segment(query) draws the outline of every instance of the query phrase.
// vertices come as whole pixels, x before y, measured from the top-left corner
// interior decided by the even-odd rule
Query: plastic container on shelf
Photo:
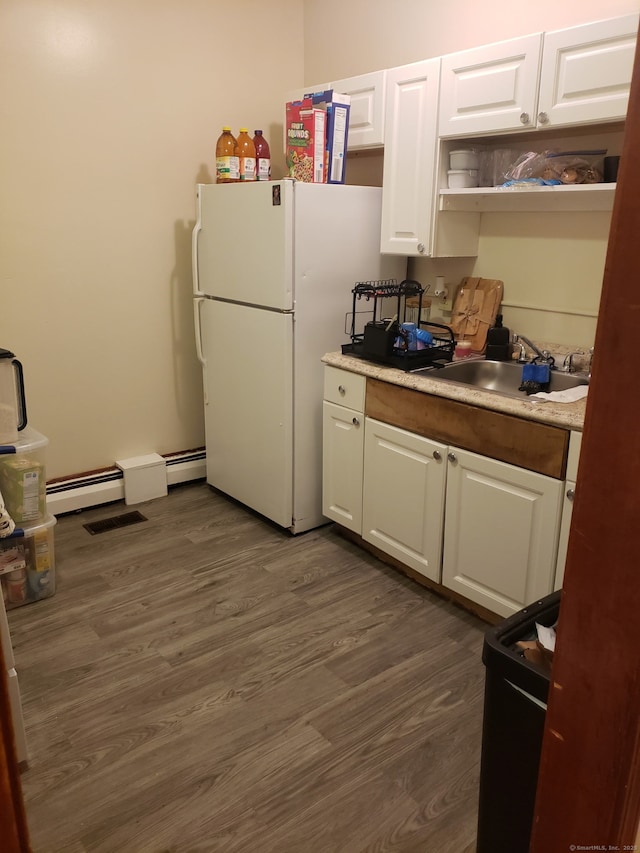
[[[474,169],[468,169],[464,170],[448,170],[448,187],[451,189],[478,187],[478,170]]]
[[[20,434],[20,438],[13,444],[0,446],[0,489],[7,511],[17,526],[34,523],[43,519],[46,514],[46,451],[48,439],[28,425]]]
[[[0,584],[6,608],[10,609],[52,596],[55,591],[55,565],[54,528],[56,521],[54,516],[49,515],[41,522],[19,528],[9,537],[0,540]]]
[[[239,181],[239,163],[235,152],[236,146],[236,138],[232,135],[230,127],[224,126],[221,134],[216,143],[216,183],[233,183]]]
[[[240,128],[240,132],[237,138],[235,152],[239,162],[239,178],[241,182],[251,182],[256,180],[256,153],[255,146],[252,139],[248,134],[248,128]]]
[[[479,170],[479,155],[477,151],[469,149],[451,151],[449,156],[450,170]]]
[[[253,141],[256,155],[256,181],[269,181],[271,174],[271,166],[270,151],[268,143],[263,135],[263,131],[258,129],[254,131]]]

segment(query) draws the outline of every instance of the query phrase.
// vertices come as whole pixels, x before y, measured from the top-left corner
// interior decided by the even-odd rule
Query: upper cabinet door
[[[639,15],[635,14],[610,20],[603,21],[544,34],[544,40],[537,121],[539,126],[549,125],[558,126],[625,119],[634,58]]]
[[[535,127],[538,76],[542,41],[540,33],[448,55],[442,58],[439,134],[442,138],[517,130]]]
[[[392,69],[387,72],[385,130],[385,144],[381,238],[381,253],[426,256],[431,252],[433,210],[434,206],[434,184],[440,59],[436,58]]]
[[[348,150],[354,150],[382,146],[384,142],[384,116],[386,71],[380,71],[335,81],[331,84],[331,88],[338,93],[350,95],[351,103],[349,122]]]

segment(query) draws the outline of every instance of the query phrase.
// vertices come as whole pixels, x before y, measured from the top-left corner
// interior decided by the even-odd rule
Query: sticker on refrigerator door
[[[281,206],[281,188],[279,184],[277,184],[272,187],[272,206]]]

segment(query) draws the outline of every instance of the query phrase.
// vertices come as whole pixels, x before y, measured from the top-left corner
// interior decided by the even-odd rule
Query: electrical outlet
[[[453,300],[447,291],[446,298],[439,299],[437,303],[437,307],[443,312],[451,312],[453,308]]]

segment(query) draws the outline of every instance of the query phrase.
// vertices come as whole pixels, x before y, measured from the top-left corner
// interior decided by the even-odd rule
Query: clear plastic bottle
[[[247,128],[240,128],[240,132],[236,144],[235,153],[239,160],[240,182],[256,181],[256,155],[254,143],[249,135]]]
[[[224,126],[221,134],[216,143],[216,183],[238,182],[240,179],[238,158],[236,155],[236,138],[232,135],[230,127]]]
[[[262,130],[255,130],[253,140],[256,153],[256,181],[270,181],[271,169],[270,150],[266,139],[264,138]]]

